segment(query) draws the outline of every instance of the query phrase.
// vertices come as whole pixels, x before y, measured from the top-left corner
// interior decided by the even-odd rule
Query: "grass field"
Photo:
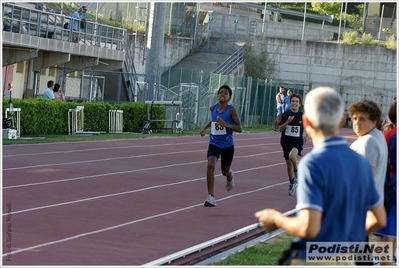
[[[230,266],[234,265],[245,266],[257,266],[262,265],[273,266],[278,265],[278,260],[282,255],[283,251],[289,248],[293,236],[289,234],[284,232],[269,240],[262,242],[260,242],[251,247],[244,249],[244,250],[231,255],[221,261],[210,264],[210,265],[215,266]]]

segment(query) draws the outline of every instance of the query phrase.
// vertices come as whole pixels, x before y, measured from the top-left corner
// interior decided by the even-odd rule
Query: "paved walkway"
[[[230,55],[226,54],[215,53],[207,52],[198,52],[198,51],[193,54],[187,56],[174,66],[176,68],[180,68],[197,71],[211,72],[226,60]],[[226,14],[230,14],[230,8],[216,5],[213,5],[213,3],[200,3],[200,11],[212,11],[216,13]],[[235,14],[244,16],[248,16],[254,19],[259,19],[259,14],[255,12],[252,12],[239,9],[231,8],[231,14]],[[211,42],[210,45],[219,45],[218,41],[215,43]]]

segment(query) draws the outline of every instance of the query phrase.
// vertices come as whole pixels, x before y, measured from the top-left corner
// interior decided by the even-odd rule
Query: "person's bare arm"
[[[293,120],[295,116],[289,116],[284,124],[283,124],[279,126],[279,130],[280,132],[284,131],[287,125]]]
[[[234,131],[238,132],[242,132],[242,130],[241,123],[236,110],[233,106],[230,110],[230,116],[232,119],[234,123],[235,124],[229,124],[224,120],[220,117],[217,117],[217,118],[216,122],[221,126],[232,129]]]
[[[322,214],[320,211],[312,209],[302,209],[298,216],[292,217],[285,216],[279,212],[273,209],[266,209],[255,213],[255,217],[257,217],[263,228],[267,231],[272,231],[278,228],[284,229],[289,233],[293,235],[298,237],[311,239],[316,237],[320,231],[321,227],[321,220]]]
[[[367,234],[370,234],[386,226],[386,220],[387,222],[386,216],[386,212],[384,207],[382,203],[380,205],[373,209],[368,211],[367,213],[366,220],[366,230]]]
[[[200,131],[200,135],[203,136],[204,136],[206,131],[211,125],[212,121],[209,121],[207,125]]]

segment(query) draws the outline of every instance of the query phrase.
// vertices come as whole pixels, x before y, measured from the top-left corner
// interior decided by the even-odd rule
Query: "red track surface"
[[[235,135],[235,156],[232,166],[235,172],[235,186],[229,193],[225,189],[225,179],[220,173],[220,161],[216,173],[215,194],[218,206],[214,208],[204,207],[203,203],[207,195],[206,186],[206,154],[209,137],[181,137],[137,139],[50,144],[3,146],[3,265],[140,265],[201,243],[255,223],[254,212],[267,207],[275,208],[283,212],[295,208],[296,196],[288,196],[288,186],[285,163],[279,141],[280,134],[264,133],[255,134],[245,133]],[[350,143],[356,138],[351,130],[343,129],[341,134],[347,133]],[[303,155],[311,150],[312,144],[309,140],[304,149]]]

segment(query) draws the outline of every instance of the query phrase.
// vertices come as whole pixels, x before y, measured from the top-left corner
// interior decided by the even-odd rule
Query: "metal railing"
[[[134,51],[132,48],[132,42],[130,38],[127,38],[126,53],[124,64],[124,74],[125,72],[124,78],[126,85],[128,93],[129,101],[133,101],[137,102],[137,92],[136,94],[137,87],[140,87],[139,80],[138,80],[136,71],[134,63]]]
[[[171,262],[181,258],[184,258],[189,255],[194,253],[199,252],[205,249],[227,241],[228,240],[232,239],[244,234],[254,231],[260,227],[260,223],[255,223],[248,226],[227,234],[205,242],[183,250],[164,257],[150,262],[142,265],[143,266],[157,266],[165,264],[170,264]],[[294,209],[283,213],[284,216],[292,216],[297,214],[298,210]],[[277,229],[272,233],[281,232],[281,229]]]
[[[266,5],[266,10],[283,14],[295,16],[303,18],[304,14],[304,12],[294,10],[286,9],[279,8]],[[333,16],[331,15],[321,15],[308,12],[306,12],[306,18],[309,18],[317,20],[324,21],[331,23],[333,20]],[[251,3],[242,2],[238,3],[234,3],[234,5],[238,5],[252,8],[263,11],[265,7],[264,5],[257,4]]]
[[[244,60],[244,54],[245,46],[243,46],[238,50],[236,51],[223,62],[223,63],[213,70],[213,73],[219,73],[227,75],[232,73],[232,71],[236,69]]]
[[[3,28],[3,31],[6,31],[45,38],[55,39],[72,42],[75,35],[78,43],[90,46],[100,47],[115,50],[125,50],[127,35],[127,30],[91,21],[86,22],[82,29],[79,21],[76,20],[71,17],[59,14],[44,11],[17,5],[15,4],[6,3],[2,5],[5,12],[11,9],[11,16],[9,19],[12,27]]]

